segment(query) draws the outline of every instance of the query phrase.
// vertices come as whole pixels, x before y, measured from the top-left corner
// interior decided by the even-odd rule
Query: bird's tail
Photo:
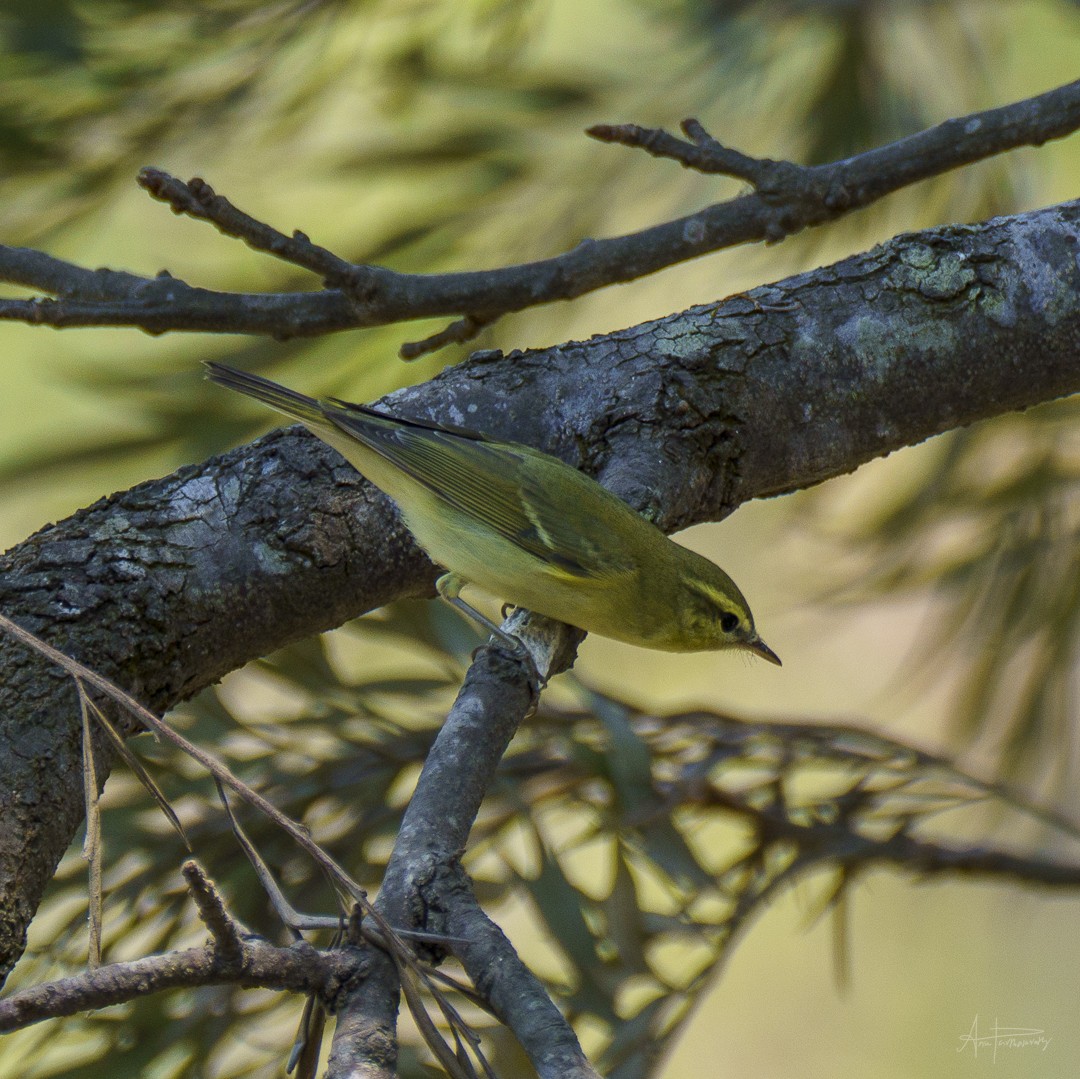
[[[268,379],[208,360],[204,364],[207,372],[206,377],[213,382],[256,399],[276,410],[304,424],[319,427],[327,427],[328,421],[324,409],[317,400],[280,385]]]

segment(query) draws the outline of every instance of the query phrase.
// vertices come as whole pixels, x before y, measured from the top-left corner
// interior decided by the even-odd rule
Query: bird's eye
[[[720,626],[723,632],[729,634],[735,631],[739,624],[738,616],[730,612],[726,612],[720,616]]]

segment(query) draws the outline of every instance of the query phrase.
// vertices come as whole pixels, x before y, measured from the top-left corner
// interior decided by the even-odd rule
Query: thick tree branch
[[[1080,389],[1080,203],[977,225],[901,237],[868,253],[770,287],[583,343],[504,357],[487,352],[425,384],[395,395],[388,407],[473,426],[553,452],[589,472],[668,530],[724,516],[745,499],[803,487],[935,433]],[[431,595],[432,568],[402,531],[390,506],[333,453],[299,429],[285,429],[245,448],[113,496],[26,540],[0,560],[0,610],[125,688],[161,712],[243,662],[401,596]],[[68,679],[11,641],[0,642],[0,820],[0,956],[8,963],[20,953],[26,923],[81,817],[78,707]]]
[[[404,347],[409,357],[451,341],[464,341],[503,314],[558,300],[572,299],[611,284],[629,281],[698,256],[743,243],[778,239],[864,206],[901,187],[1003,151],[1067,135],[1080,125],[1080,80],[1021,102],[952,120],[927,131],[839,162],[813,167],[750,158],[719,145],[694,120],[683,124],[692,142],[629,125],[593,127],[594,137],[640,147],[695,168],[750,180],[757,190],[676,220],[621,237],[583,241],[568,253],[531,263],[482,271],[425,275],[399,273],[383,267],[351,264],[297,232],[290,237],[238,210],[200,178],[184,183],[156,169],[144,169],[139,182],[177,211],[207,221],[258,250],[319,274],[327,288],[318,293],[230,294],[194,288],[165,273],[154,279],[106,270],[91,271],[34,251],[0,246],[0,280],[48,292],[53,298],[0,300],[0,318],[54,326],[133,326],[154,334],[177,330],[270,335],[280,340],[435,316],[451,316],[459,321],[421,344]]]

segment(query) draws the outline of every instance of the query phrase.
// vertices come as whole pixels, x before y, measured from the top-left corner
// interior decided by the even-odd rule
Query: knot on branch
[[[330,1014],[336,1014],[350,999],[362,982],[366,980],[371,970],[372,959],[370,953],[364,948],[347,944],[333,950],[329,955],[334,961],[332,972],[328,974],[319,995],[320,1000]],[[314,953],[318,951],[305,941],[298,941],[292,947],[299,952],[306,950]]]

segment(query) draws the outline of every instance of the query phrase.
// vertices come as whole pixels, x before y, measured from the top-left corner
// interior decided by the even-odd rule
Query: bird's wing
[[[538,468],[535,453],[523,447],[491,442],[473,432],[392,418],[363,407],[326,407],[326,415],[337,427],[358,438],[463,515],[497,532],[523,551],[572,577],[604,580],[632,572],[633,566],[615,557],[605,526],[590,515],[575,514],[572,523],[567,518],[567,507],[554,502],[550,483],[544,484],[544,475],[562,464],[553,459]]]

